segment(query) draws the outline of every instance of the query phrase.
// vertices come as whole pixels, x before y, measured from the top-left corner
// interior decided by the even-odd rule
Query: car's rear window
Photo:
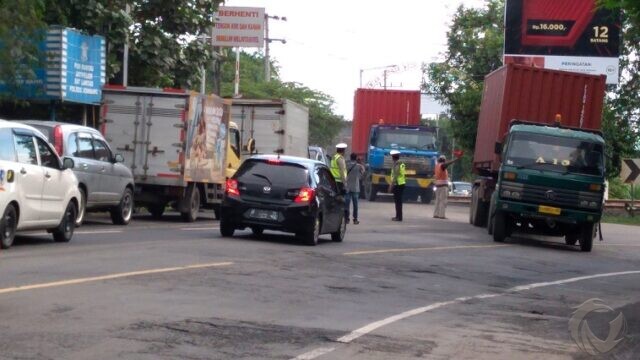
[[[236,179],[242,182],[255,182],[261,179],[266,180],[274,185],[293,186],[302,186],[308,183],[308,174],[306,168],[299,165],[287,163],[270,163],[259,160],[247,160],[237,172]]]
[[[40,125],[30,125],[44,134],[49,142],[52,142],[53,137],[53,133],[54,129],[52,127]]]

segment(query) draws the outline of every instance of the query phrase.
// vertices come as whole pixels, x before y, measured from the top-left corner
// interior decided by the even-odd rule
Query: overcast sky
[[[270,46],[271,56],[279,63],[281,76],[284,81],[297,81],[311,88],[322,91],[334,97],[336,101],[335,111],[350,121],[353,115],[353,93],[360,83],[360,70],[397,64],[403,71],[388,76],[388,84],[394,88],[418,90],[421,78],[420,63],[437,60],[446,49],[446,34],[451,17],[460,3],[469,6],[482,6],[484,0],[401,0],[391,1],[369,0],[326,0],[320,1],[298,0],[227,0],[226,6],[264,7],[269,15],[287,16],[287,22],[270,20],[270,38],[286,38],[287,44],[275,42]],[[382,78],[383,70],[364,70],[363,81],[365,88],[370,81]]]

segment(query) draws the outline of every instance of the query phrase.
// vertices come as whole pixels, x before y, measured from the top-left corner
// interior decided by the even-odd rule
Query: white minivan
[[[30,126],[0,119],[0,215],[0,247],[4,249],[12,246],[16,232],[23,230],[46,230],[53,234],[54,241],[67,242],[71,240],[75,227],[80,196],[77,179],[71,169],[75,166],[71,158],[61,160],[41,132]]]

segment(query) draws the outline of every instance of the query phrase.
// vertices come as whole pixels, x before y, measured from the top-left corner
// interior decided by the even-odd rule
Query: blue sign
[[[36,77],[32,79],[18,81],[18,88],[13,93],[16,97],[31,100],[56,100],[88,104],[98,104],[101,99],[101,90],[106,81],[106,54],[104,37],[85,35],[79,31],[74,29],[58,27],[51,27],[47,32],[46,39],[38,45],[46,58],[46,67],[34,70]],[[0,92],[9,92],[7,85],[0,82]]]

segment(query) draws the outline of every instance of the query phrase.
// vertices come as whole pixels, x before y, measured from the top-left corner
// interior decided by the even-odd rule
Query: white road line
[[[154,274],[180,271],[215,267],[228,266],[233,264],[233,262],[219,262],[215,263],[197,264],[167,268],[163,268],[121,273],[112,274],[100,276],[81,278],[45,283],[12,287],[0,289],[0,294],[12,293],[16,292],[55,287],[74,285],[85,283],[116,279],[130,277]]]
[[[427,306],[414,309],[371,323],[353,331],[337,340],[339,342],[347,344],[358,338],[371,332],[379,328],[404,319],[413,316],[438,309],[447,306],[462,303],[472,300],[492,298],[506,295],[512,293],[520,292],[538,288],[560,285],[594,279],[611,277],[629,275],[640,275],[640,271],[626,271],[621,272],[598,274],[571,278],[549,282],[535,283],[513,287],[500,293],[482,294],[466,297],[461,297],[448,301],[435,303]],[[327,354],[336,348],[319,348],[301,355],[306,357],[300,359],[311,360]]]
[[[326,354],[335,350],[335,348],[333,347],[328,347],[324,348],[319,348],[298,356],[292,360],[311,360]]]
[[[407,248],[387,249],[358,251],[343,253],[343,255],[348,256],[352,256],[372,254],[389,253],[407,252],[420,251],[433,251],[442,250],[465,249],[469,249],[494,248],[510,246],[512,245],[463,245],[461,246],[455,246],[433,247]]]
[[[78,234],[108,234],[121,233],[124,231],[120,230],[95,230],[91,231],[76,231],[73,233]]]

